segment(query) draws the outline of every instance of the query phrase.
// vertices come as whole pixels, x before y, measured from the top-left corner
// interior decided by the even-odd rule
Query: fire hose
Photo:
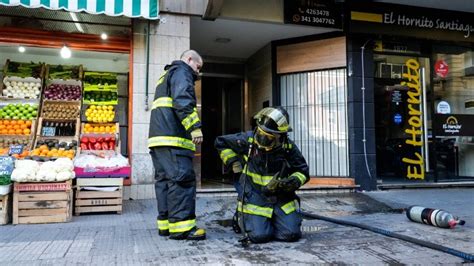
[[[309,212],[301,211],[302,215],[307,217],[313,219],[321,220],[337,224],[347,226],[357,227],[358,228],[380,234],[390,237],[400,239],[412,243],[435,250],[450,254],[464,259],[468,262],[474,262],[474,254],[469,254],[462,251],[451,248],[430,242],[418,239],[397,233],[383,229],[351,221],[343,220],[310,213]]]

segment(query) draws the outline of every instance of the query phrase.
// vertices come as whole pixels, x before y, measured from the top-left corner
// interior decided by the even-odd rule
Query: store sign
[[[458,12],[446,10],[419,7],[399,5],[394,4],[360,3],[358,1],[348,8],[350,8],[351,28],[352,32],[392,33],[393,35],[414,36],[420,37],[421,36],[433,39],[474,39],[474,23],[472,19],[472,14],[464,12]],[[371,26],[366,25],[371,24]]]
[[[447,63],[443,60],[437,60],[434,66],[434,69],[437,76],[442,78],[446,78],[448,74],[449,68]]]
[[[12,157],[8,156],[0,156],[0,176],[11,176],[11,174],[14,168],[14,160]]]
[[[402,158],[402,162],[406,164],[407,170],[407,178],[412,179],[424,179],[425,175],[424,168],[424,159],[421,153],[421,150],[423,146],[422,136],[423,136],[422,121],[421,94],[420,63],[415,59],[408,59],[405,64],[407,71],[402,76],[404,80],[400,85],[405,86],[409,89],[407,93],[408,97],[407,101],[408,105],[408,127],[404,131],[407,136],[405,143],[415,148],[414,150],[420,148],[419,152],[417,151],[412,154]]]
[[[449,103],[445,101],[440,101],[437,105],[437,113],[442,114],[447,114],[451,113],[451,109]]]
[[[333,1],[335,0],[306,0],[302,1],[292,0],[284,0],[284,23],[315,26],[322,27],[337,28],[342,29],[342,8]]]
[[[435,114],[433,121],[433,132],[438,136],[474,136],[474,115],[470,115],[448,114],[445,115],[441,114]]]

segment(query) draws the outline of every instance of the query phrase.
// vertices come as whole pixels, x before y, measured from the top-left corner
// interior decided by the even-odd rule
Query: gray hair
[[[190,57],[194,60],[201,63],[202,64],[203,62],[202,57],[194,50],[187,50],[183,52],[180,57],[181,60],[185,60],[186,58]]]

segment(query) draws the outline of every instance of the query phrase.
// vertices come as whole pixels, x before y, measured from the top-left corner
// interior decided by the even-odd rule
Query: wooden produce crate
[[[49,63],[46,67],[45,79],[60,80],[70,80],[68,79],[77,80],[82,80],[83,74],[83,66],[81,65],[49,65]],[[61,72],[59,69],[60,66],[63,68]]]
[[[10,222],[11,214],[11,197],[8,195],[2,195],[4,196],[0,196],[0,225],[8,224]]]
[[[34,64],[23,62],[15,62],[8,59],[7,58],[3,71],[3,77],[31,77],[36,78],[43,79],[46,69],[45,65],[42,63],[32,63]],[[36,77],[34,74],[32,70],[31,73],[25,73],[19,74],[19,72],[9,71],[10,65],[12,64],[19,64],[19,67],[22,68],[27,67],[25,68],[30,68],[31,71],[33,67],[34,68],[39,68],[39,72],[38,72]]]
[[[0,99],[5,100],[12,100],[16,99],[21,100],[26,100],[26,101],[38,103],[40,101],[42,92],[42,79],[30,77],[20,78],[22,77],[5,77],[3,81],[4,82],[0,82]],[[22,98],[16,98],[12,96],[3,95],[4,91],[7,87],[5,83],[7,82],[13,82],[32,83],[39,84],[40,92],[40,94],[33,97],[26,96]]]
[[[81,101],[69,101],[49,100],[44,100],[42,105],[41,112],[41,118],[45,119],[49,121],[69,121],[74,120],[80,118],[81,112]],[[70,110],[74,110],[75,112],[76,113],[69,115],[71,116],[63,117],[58,117],[62,115],[62,114],[58,112],[58,113],[53,116],[54,110],[59,109],[60,106],[64,106]],[[46,115],[49,114],[49,116]]]
[[[75,215],[80,215],[84,213],[109,212],[115,212],[120,215],[122,212],[123,178],[77,178],[75,206]],[[117,188],[115,191],[106,191],[84,190],[85,187]]]
[[[68,222],[72,219],[72,201],[73,197],[72,186],[72,181],[70,180],[64,182],[50,183],[14,183],[13,204],[13,224],[53,223]]]
[[[38,137],[43,138],[54,138],[63,139],[61,138],[67,139],[71,138],[77,140],[79,136],[81,124],[79,118],[73,119],[51,119],[41,118],[41,116],[38,120],[38,124],[36,134],[37,134],[37,139],[39,138]],[[47,136],[43,135],[43,122],[49,122],[60,123],[62,122],[69,123],[71,122],[75,124],[75,130],[74,135],[66,136]]]

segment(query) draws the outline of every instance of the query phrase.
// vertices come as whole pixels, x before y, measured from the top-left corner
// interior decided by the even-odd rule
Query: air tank
[[[464,225],[466,221],[462,220],[459,220],[459,218],[454,216],[450,213],[443,210],[437,209],[428,208],[419,206],[410,206],[406,211],[407,218],[412,221],[425,224],[443,228],[454,228],[457,224]]]

